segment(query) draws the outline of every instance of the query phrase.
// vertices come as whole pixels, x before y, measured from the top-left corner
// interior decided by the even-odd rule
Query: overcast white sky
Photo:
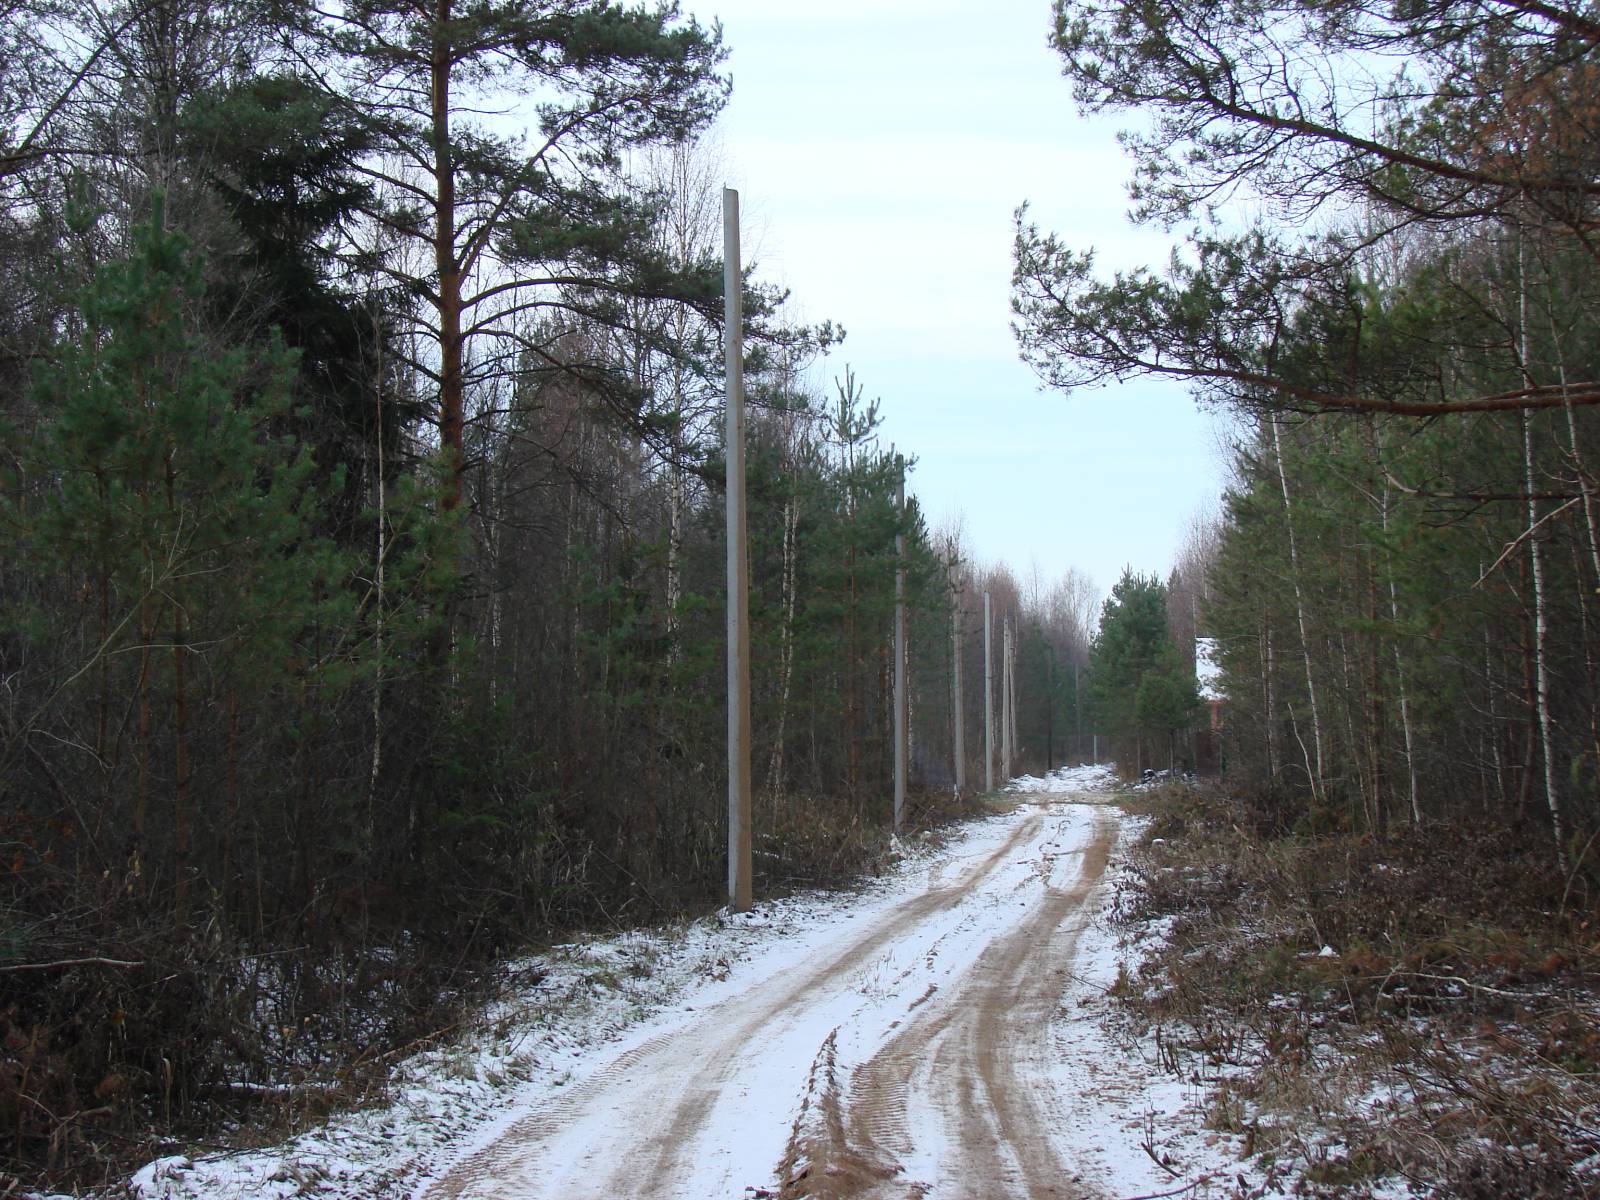
[[[1025,199],[1041,222],[1082,246],[1095,246],[1105,266],[1164,262],[1168,242],[1125,221],[1127,165],[1109,125],[1081,120],[1047,41],[1050,0],[686,0],[685,8],[704,20],[720,18],[732,54],[733,98],[721,124],[730,185],[741,189],[746,261],[791,290],[805,320],[833,319],[849,331],[845,345],[821,368],[820,385],[852,366],[868,397],[882,398],[884,437],[920,459],[910,483],[933,524],[963,513],[971,548],[980,561],[1007,560],[1024,578],[1035,561],[1047,581],[1074,564],[1107,590],[1125,565],[1165,574],[1191,515],[1218,495],[1225,464],[1217,425],[1178,388],[1147,383],[1075,393],[1043,393],[1017,358],[1008,310],[1012,212]]]

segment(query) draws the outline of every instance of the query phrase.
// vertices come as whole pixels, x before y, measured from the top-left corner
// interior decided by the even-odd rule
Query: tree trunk
[[[1556,780],[1549,698],[1548,629],[1543,558],[1541,547],[1539,504],[1536,496],[1531,413],[1524,408],[1520,420],[1523,454],[1524,479],[1527,496],[1526,509],[1529,531],[1527,537],[1534,595],[1534,628],[1537,712],[1546,806],[1549,812],[1558,858],[1564,860],[1565,834],[1562,807]],[[1529,346],[1528,298],[1525,239],[1519,233],[1518,244],[1519,287],[1518,308],[1520,366],[1524,387],[1533,386]]]
[[[959,796],[966,791],[964,745],[964,721],[962,680],[961,593],[958,589],[953,595],[952,616],[952,639],[953,759],[955,792]]]
[[[1504,768],[1504,757],[1502,753],[1500,720],[1497,708],[1497,688],[1492,665],[1493,634],[1487,620],[1483,628],[1484,651],[1484,682],[1490,718],[1490,744],[1494,774],[1496,806],[1503,808],[1506,803],[1506,788]],[[1479,578],[1483,576],[1486,567],[1480,561]]]
[[[984,597],[984,773],[986,793],[993,790],[994,750],[993,736],[994,732],[993,709],[994,689],[993,664],[992,613],[991,596],[986,590]]]
[[[1364,556],[1367,560],[1367,613],[1370,629],[1367,652],[1368,686],[1368,736],[1374,812],[1377,829],[1382,830],[1388,822],[1388,800],[1386,746],[1387,719],[1384,706],[1377,574],[1378,568],[1376,551],[1370,551]]]
[[[784,753],[787,719],[791,693],[793,658],[793,627],[795,612],[796,563],[797,549],[795,542],[798,519],[798,500],[792,494],[786,502],[783,519],[781,595],[782,622],[780,630],[779,681],[778,711],[775,724],[774,747],[769,770],[768,789],[775,801],[784,793]]]
[[[1323,781],[1325,775],[1323,727],[1314,674],[1297,543],[1294,527],[1290,491],[1282,452],[1280,427],[1276,418],[1269,418],[1283,502],[1298,625],[1302,646],[1309,703],[1311,710],[1315,756],[1314,772],[1308,757],[1307,765],[1313,799],[1320,801]]]
[[[376,515],[374,587],[374,671],[371,712],[372,724],[372,742],[363,815],[362,846],[364,857],[370,866],[375,851],[375,815],[376,799],[383,759],[383,701],[384,679],[387,525],[387,501],[383,415],[384,370],[383,347],[383,332],[374,312],[373,331],[376,359],[374,398],[376,461],[375,483]]]
[[[451,0],[437,0],[430,67],[432,134],[436,196],[434,250],[437,277],[440,357],[439,414],[440,442],[447,474],[441,506],[447,511],[458,508],[462,494],[464,426],[464,395],[462,313],[462,275],[456,254],[455,183],[450,127],[450,89],[453,60],[449,29],[452,18]]]
[[[1390,490],[1386,481],[1381,492],[1381,523],[1385,541],[1385,560],[1391,624],[1391,643],[1396,672],[1397,694],[1402,727],[1408,776],[1410,813],[1414,826],[1421,823],[1418,776],[1404,662],[1398,635],[1400,616],[1393,552],[1388,540],[1390,505]]]
[[[183,604],[173,604],[174,744],[174,833],[173,856],[175,889],[174,894],[175,911],[181,919],[186,912],[189,865],[189,758],[188,731],[189,719],[186,680],[186,635]]]
[[[134,831],[139,853],[144,854],[144,841],[151,784],[150,756],[151,712],[152,639],[154,635],[154,623],[151,598],[147,594],[140,602],[140,672],[137,686],[138,704],[136,757],[137,761],[137,783],[134,813]]]
[[[1274,702],[1275,649],[1273,644],[1269,610],[1264,607],[1262,611],[1262,679],[1264,710],[1263,715],[1265,728],[1269,778],[1276,781],[1280,768],[1280,756],[1278,750],[1278,727]]]
[[[1551,717],[1548,657],[1548,621],[1541,540],[1539,532],[1529,532],[1528,541],[1534,598],[1534,654],[1537,722],[1543,766],[1543,782],[1546,802],[1558,855],[1564,857],[1565,832],[1562,807],[1556,780]],[[1540,520],[1535,492],[1530,413],[1524,412],[1521,418],[1525,482],[1528,495],[1527,516],[1530,530],[1534,530]]]
[[[1008,617],[1002,621],[1001,698],[1001,783],[1009,782],[1013,774],[1013,756],[1011,706],[1011,625]]]

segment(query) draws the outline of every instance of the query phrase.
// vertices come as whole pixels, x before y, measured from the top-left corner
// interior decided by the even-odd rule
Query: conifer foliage
[[[1013,303],[1021,351],[1049,384],[1064,388],[1144,374],[1181,378],[1240,417],[1237,486],[1189,584],[1204,580],[1185,622],[1218,639],[1224,663],[1230,768],[1277,799],[1285,823],[1379,829],[1394,822],[1489,819],[1531,831],[1570,878],[1576,906],[1593,906],[1600,714],[1595,645],[1600,556],[1594,463],[1597,424],[1596,138],[1593,82],[1600,67],[1600,30],[1592,4],[1498,2],[1376,5],[1354,2],[1099,3],[1057,0],[1053,40],[1083,108],[1138,115],[1142,126],[1130,135],[1137,217],[1184,230],[1185,244],[1166,267],[1101,274],[1089,252],[1018,218]],[[1225,202],[1248,196],[1248,222]]]
[[[709,170],[692,142],[726,97],[720,35],[664,7],[572,0],[518,6],[365,4],[278,11],[165,0],[104,19],[71,6],[28,6],[47,31],[4,29],[0,45],[34,44],[34,60],[0,64],[0,131],[0,275],[15,299],[0,315],[0,1168],[67,1184],[270,1096],[336,1087],[336,1071],[441,1028],[501,954],[575,925],[673,915],[715,902],[725,873],[720,273]],[[949,795],[950,579],[915,506],[894,501],[908,457],[880,444],[876,411],[852,379],[827,399],[796,383],[837,329],[793,327],[754,277],[747,297],[758,888],[789,887],[852,875],[886,849],[893,759],[890,700],[896,537],[904,533],[912,641],[913,821]],[[502,101],[528,119],[525,132],[477,115]]]
[[[1157,579],[1126,571],[1104,603],[1092,650],[1091,676],[1097,728],[1116,739],[1135,770],[1153,767],[1171,769],[1190,758],[1187,747],[1180,749],[1179,735],[1187,733],[1197,721],[1199,704],[1191,661],[1179,656],[1169,631],[1167,587]]]

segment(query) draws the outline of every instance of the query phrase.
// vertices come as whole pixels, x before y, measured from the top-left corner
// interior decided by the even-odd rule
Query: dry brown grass
[[[1363,1196],[1383,1177],[1422,1196],[1600,1197],[1600,951],[1595,914],[1576,910],[1546,847],[1503,828],[1436,826],[1375,837],[1294,834],[1269,806],[1211,790],[1177,787],[1140,800],[1152,817],[1118,901],[1120,917],[1134,927],[1163,919],[1168,930],[1116,992],[1148,1031],[1167,1067],[1207,1086],[1212,1124],[1242,1135],[1268,1183],[1315,1196]]]

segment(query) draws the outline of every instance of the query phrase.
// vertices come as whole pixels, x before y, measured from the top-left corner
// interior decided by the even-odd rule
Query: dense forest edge
[[[449,1030],[507,956],[576,928],[616,928],[716,907],[726,857],[719,164],[702,137],[728,95],[720,33],[675,12],[602,3],[496,10],[357,6],[335,13],[257,5],[159,3],[126,9],[22,4],[4,7],[0,139],[0,429],[0,1172],[50,1187],[93,1186],[170,1147],[315,1115],[361,1095],[394,1055]],[[904,568],[910,641],[911,828],[965,811],[954,782],[952,659],[982,679],[982,595],[997,626],[1017,631],[1014,735],[1018,763],[1036,737],[1054,759],[1085,725],[1071,666],[1088,664],[1084,580],[1034,597],[1055,623],[1023,619],[1023,589],[1006,570],[975,565],[957,530],[935,535],[896,492],[915,459],[880,442],[878,406],[848,372],[826,395],[809,391],[807,366],[843,332],[790,321],[785,298],[750,271],[745,285],[757,887],[765,894],[853,880],[889,850],[894,575]],[[982,704],[977,684],[963,690],[967,778],[977,780]],[[530,135],[513,137],[478,113],[507,95],[525,102]]]
[[[1596,665],[1600,551],[1596,482],[1595,247],[1600,141],[1591,96],[1600,45],[1600,14],[1592,4],[1091,4],[1060,1],[1051,35],[1081,110],[1126,118],[1135,220],[1176,231],[1181,241],[1166,266],[1102,272],[1089,252],[1017,215],[1013,306],[1020,349],[1048,387],[1070,391],[1136,376],[1176,379],[1237,421],[1233,479],[1216,519],[1198,522],[1169,579],[1127,576],[1106,606],[1094,650],[1122,649],[1122,703],[1099,712],[1122,731],[1121,758],[1139,756],[1141,673],[1199,636],[1220,663],[1215,714],[1225,767],[1221,786],[1178,790],[1156,807],[1124,906],[1131,923],[1160,933],[1121,991],[1171,1070],[1203,1083],[1211,1128],[1239,1133],[1267,1177],[1239,1193],[1594,1196],[1600,968],[1600,697]],[[1165,683],[1148,695],[1150,713],[1167,708]]]
[[[345,1080],[447,1027],[506,956],[567,930],[656,921],[719,903],[725,850],[719,165],[706,137],[730,90],[721,32],[665,8],[577,2],[516,8],[294,7],[167,0],[130,7],[0,0],[0,728],[0,1179],[90,1187],[185,1139],[221,1137],[293,1098],[296,1120],[349,1098]],[[1423,1185],[1489,1196],[1513,1177],[1579,1195],[1600,1042],[1592,986],[1600,944],[1600,533],[1596,257],[1600,10],[1583,3],[1055,4],[1052,41],[1081,108],[1129,118],[1136,216],[1185,238],[1168,267],[1104,274],[1089,253],[1017,214],[1013,311],[1020,351],[1048,387],[1069,391],[1140,376],[1179,378],[1236,422],[1233,484],[1165,575],[1128,571],[1101,605],[1086,578],[1021,579],[895,498],[917,448],[884,446],[870,385],[848,374],[818,391],[810,368],[844,331],[792,320],[787,296],[746,273],[757,892],[846,883],[882,860],[890,840],[894,574],[907,569],[912,825],[963,813],[984,782],[985,598],[992,623],[998,778],[1101,755],[1132,773],[1217,767],[1220,786],[1174,792],[1154,819],[1138,916],[1173,916],[1230,951],[1127,988],[1130,1003],[1206,1036],[1208,1014],[1294,994],[1302,1024],[1254,1011],[1255,1045],[1317,1061],[1310,1029],[1421,1013],[1527,1070],[1481,1084],[1483,1120],[1452,1135],[1567,1146],[1566,1156],[1453,1160]],[[1336,1188],[1422,1167],[1391,1139],[1312,1183]],[[506,95],[526,107],[527,139],[479,115]],[[1219,669],[1202,694],[1194,651],[1203,638]],[[1267,924],[1204,930],[1228,910]],[[1468,1004],[1425,979],[1463,979]]]

